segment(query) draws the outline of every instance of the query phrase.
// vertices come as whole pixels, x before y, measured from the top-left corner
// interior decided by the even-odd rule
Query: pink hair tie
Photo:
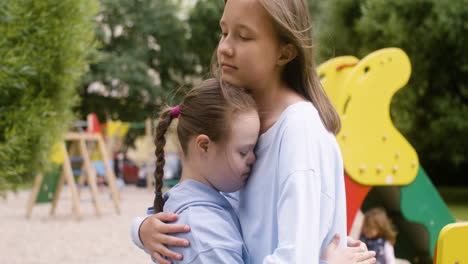
[[[171,117],[174,118],[178,118],[180,114],[180,106],[178,105],[174,107],[173,107],[171,111]]]

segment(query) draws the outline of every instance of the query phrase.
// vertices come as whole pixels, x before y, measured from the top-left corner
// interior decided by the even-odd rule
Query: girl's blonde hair
[[[159,123],[156,128],[156,136],[154,140],[156,147],[155,153],[156,159],[156,169],[154,173],[155,181],[155,192],[154,207],[155,213],[163,211],[164,202],[162,193],[165,159],[164,147],[166,143],[165,135],[173,119],[178,117],[177,130],[178,139],[185,157],[187,157],[188,146],[189,140],[198,135],[203,134],[207,136],[214,142],[222,144],[229,138],[231,129],[230,120],[234,119],[238,114],[256,110],[256,106],[252,97],[241,88],[231,86],[227,84],[222,85],[217,79],[208,79],[191,89],[183,99],[176,116],[174,114],[174,109],[169,107],[164,108],[160,113]]]
[[[272,18],[275,27],[282,42],[294,45],[297,50],[297,56],[290,62],[286,66],[283,73],[283,79],[291,88],[311,102],[318,111],[326,129],[332,133],[337,134],[341,128],[341,124],[339,116],[325,92],[316,71],[313,54],[312,33],[312,29],[307,0],[259,0],[259,1]],[[219,64],[217,66],[216,51],[212,59],[212,72],[216,76],[219,71]]]
[[[364,226],[368,226],[371,227],[376,228],[378,232],[378,236],[382,237],[389,241],[393,246],[396,241],[397,232],[395,231],[391,221],[388,217],[384,209],[380,208],[374,208],[369,210],[365,214],[364,222]]]

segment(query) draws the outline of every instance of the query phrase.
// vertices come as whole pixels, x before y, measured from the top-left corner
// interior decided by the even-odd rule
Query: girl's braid
[[[156,161],[156,166],[154,174],[155,182],[155,194],[154,205],[153,203],[155,213],[161,212],[163,211],[164,201],[162,194],[163,181],[165,161],[165,156],[164,147],[166,143],[165,135],[170,125],[173,118],[171,115],[171,109],[167,108],[162,110],[160,114],[160,119],[158,125],[156,129],[156,136],[154,142],[156,147],[155,151]]]

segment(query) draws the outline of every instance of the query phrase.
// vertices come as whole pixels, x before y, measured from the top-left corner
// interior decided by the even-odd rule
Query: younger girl
[[[218,81],[211,79],[203,82],[188,92],[180,106],[165,109],[161,112],[155,140],[157,161],[155,174],[156,184],[156,193],[154,204],[155,213],[165,211],[179,214],[178,224],[190,225],[191,232],[176,235],[192,242],[191,247],[181,249],[184,259],[175,263],[248,263],[248,253],[243,241],[240,224],[232,206],[220,192],[234,192],[243,187],[250,173],[251,165],[255,162],[254,147],[258,137],[260,125],[258,113],[252,97],[239,88],[235,88],[225,85],[222,90]],[[180,182],[163,196],[161,191],[163,180],[165,134],[173,118],[179,118],[177,133],[182,150],[183,171]]]
[[[386,212],[380,208],[375,208],[368,210],[365,214],[364,222],[362,231],[361,240],[366,244],[369,249],[375,251],[376,253],[377,264],[395,264],[395,258],[393,245],[395,244],[396,236],[397,233],[394,231],[390,220],[387,216]]]

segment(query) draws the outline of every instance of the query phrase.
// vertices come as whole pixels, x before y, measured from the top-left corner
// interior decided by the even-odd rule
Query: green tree
[[[188,25],[190,29],[189,47],[192,54],[194,54],[195,62],[200,66],[198,69],[198,73],[205,76],[210,70],[209,68],[212,56],[215,51],[220,38],[220,34],[221,32],[219,22],[223,12],[224,6],[224,1],[199,0],[191,11],[188,21]]]
[[[320,61],[342,55],[353,55],[362,57],[375,50],[391,46],[402,48],[409,56],[412,63],[412,76],[407,86],[398,92],[392,102],[392,120],[418,152],[422,165],[434,181],[441,184],[468,183],[465,173],[468,168],[468,158],[466,154],[468,143],[464,138],[468,131],[468,123],[466,119],[468,115],[468,53],[465,48],[468,41],[468,0],[461,0],[328,0],[322,8],[320,18],[320,27],[317,33],[317,49]]]
[[[175,1],[159,0],[142,0],[138,1],[120,0],[102,0],[102,10],[99,17],[98,37],[101,43],[100,54],[95,64],[91,65],[91,71],[86,75],[84,84],[80,90],[82,102],[79,110],[83,116],[91,112],[97,113],[101,120],[108,118],[118,119],[126,121],[141,121],[153,114],[162,103],[170,103],[176,94],[177,88],[190,81],[191,76],[195,71],[193,55],[187,51],[188,28],[180,16],[181,11]]]
[[[52,145],[60,139],[73,116],[71,109],[76,102],[76,90],[77,81],[87,68],[89,55],[94,49],[94,19],[100,4],[95,0],[64,0],[60,1],[50,0],[5,0],[0,2],[0,169],[0,190],[15,188],[20,184],[31,179],[37,172],[46,166]]]

